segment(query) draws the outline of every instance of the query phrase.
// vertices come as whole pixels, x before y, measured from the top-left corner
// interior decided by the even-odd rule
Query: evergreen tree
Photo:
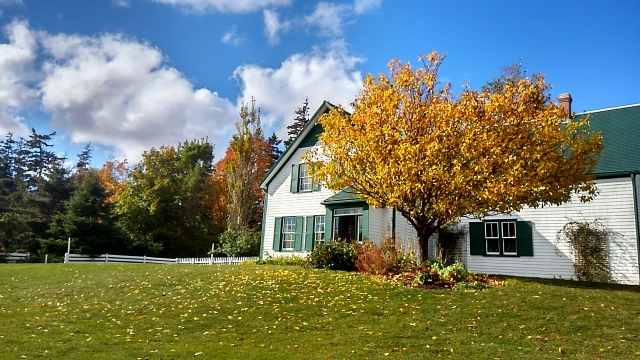
[[[72,237],[72,243],[77,253],[95,255],[107,253],[121,254],[125,252],[127,247],[124,237],[117,226],[113,214],[113,204],[106,201],[107,197],[105,190],[101,185],[99,175],[95,172],[89,172],[82,183],[66,204],[66,211],[54,216],[49,232],[57,241]]]
[[[267,143],[269,144],[271,151],[270,153],[272,161],[272,165],[276,162],[283,153],[283,152],[279,147],[279,146],[282,142],[282,140],[278,138],[276,134],[274,133],[267,139]]]
[[[287,127],[288,131],[288,139],[284,141],[285,148],[288,148],[290,146],[309,120],[309,115],[308,98],[306,98],[304,103],[302,107],[298,108],[295,112],[296,116],[293,123]]]

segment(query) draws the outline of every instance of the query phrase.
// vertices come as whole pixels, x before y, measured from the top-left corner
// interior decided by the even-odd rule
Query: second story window
[[[312,189],[312,176],[310,175],[308,165],[303,163],[299,165],[299,192],[304,192],[313,190]]]

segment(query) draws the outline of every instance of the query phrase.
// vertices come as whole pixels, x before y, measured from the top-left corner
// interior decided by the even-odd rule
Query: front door
[[[350,209],[338,209],[334,210],[333,219],[333,240],[340,240],[348,242],[362,242],[362,208],[352,208]]]

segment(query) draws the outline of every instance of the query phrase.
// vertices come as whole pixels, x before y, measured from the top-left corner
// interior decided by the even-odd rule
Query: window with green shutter
[[[475,255],[502,256],[533,256],[533,240],[532,223],[527,221],[505,220],[488,220],[484,222],[473,222],[469,223],[470,254]]]

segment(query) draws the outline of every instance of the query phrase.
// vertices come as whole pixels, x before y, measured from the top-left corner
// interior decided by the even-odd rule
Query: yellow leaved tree
[[[394,208],[413,225],[416,231],[423,260],[428,256],[428,238],[440,228],[464,216],[483,218],[489,214],[517,211],[526,206],[535,208],[570,201],[572,193],[578,193],[581,201],[590,201],[596,194],[593,171],[602,147],[600,134],[589,131],[588,119],[571,119],[559,105],[548,100],[549,85],[545,84],[543,76],[524,77],[479,91],[466,88],[459,94],[452,94],[450,85],[438,86],[438,69],[445,56],[434,52],[421,58],[424,65],[414,70],[411,65],[394,60],[389,63],[390,75],[366,76],[363,88],[352,104],[354,110],[350,115],[338,106],[318,120],[325,130],[320,136],[321,145],[306,155],[316,178],[325,182],[327,187],[335,191],[350,187],[370,205],[381,208]]]

